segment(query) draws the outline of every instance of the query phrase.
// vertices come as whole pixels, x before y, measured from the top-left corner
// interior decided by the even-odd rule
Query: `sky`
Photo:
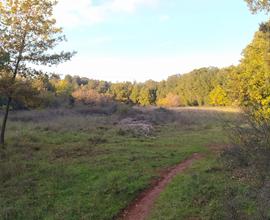
[[[49,70],[65,75],[67,74],[84,76],[93,79],[112,81],[144,81],[150,79],[158,81],[165,79],[170,75],[186,73],[196,68],[212,66],[223,67],[237,64],[241,58],[241,52],[251,40],[260,23],[266,19],[266,15],[252,15],[243,0],[75,0],[60,0],[55,9],[55,15],[58,25],[62,27],[68,41],[58,46],[57,50],[78,51],[71,61],[59,65]]]

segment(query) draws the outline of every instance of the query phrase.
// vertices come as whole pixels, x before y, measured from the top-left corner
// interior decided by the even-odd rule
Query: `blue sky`
[[[74,50],[79,53],[69,62],[59,65],[55,70],[62,74],[75,74],[91,78],[115,81],[143,81],[149,79],[159,80],[166,79],[169,75],[188,72],[195,68],[206,66],[216,66],[220,67],[237,64],[241,56],[241,52],[252,39],[254,33],[258,28],[259,23],[267,19],[265,15],[252,15],[243,0],[122,0],[76,0],[60,0],[55,12],[58,24],[64,28],[64,32],[68,38],[68,42],[61,45],[59,49]]]

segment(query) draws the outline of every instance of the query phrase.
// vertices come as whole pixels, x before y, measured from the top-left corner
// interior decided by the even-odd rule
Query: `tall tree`
[[[245,3],[246,1],[250,9],[253,13],[256,13],[260,11],[264,11],[268,13],[270,12],[270,1],[268,0],[245,0]]]
[[[270,120],[270,68],[269,63],[270,59],[269,46],[269,33],[265,32],[263,28],[255,34],[253,41],[247,46],[243,52],[243,57],[239,66],[238,71],[235,71],[231,78],[231,82],[234,87],[234,92],[238,95],[233,97],[237,97],[239,104],[248,108],[255,117],[256,115],[256,120]],[[269,26],[270,23],[266,23],[262,26]]]
[[[137,83],[134,83],[131,94],[130,95],[130,99],[134,104],[138,104],[139,103],[140,93],[140,92],[142,85]]]
[[[7,71],[12,75],[11,79],[11,85],[15,83],[18,76],[27,78],[31,78],[42,73],[33,68],[33,65],[54,65],[70,59],[74,53],[67,52],[54,53],[50,53],[55,46],[59,43],[65,40],[65,36],[61,34],[63,29],[56,27],[56,21],[53,17],[53,9],[57,2],[53,0],[4,0],[0,2],[0,51],[4,51],[5,57],[8,57],[8,61],[3,65],[1,65],[1,71]],[[4,145],[5,132],[10,106],[12,99],[12,93],[7,98],[6,108],[3,119],[0,140],[0,145]]]

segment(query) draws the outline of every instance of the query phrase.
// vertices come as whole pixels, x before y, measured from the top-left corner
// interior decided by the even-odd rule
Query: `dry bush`
[[[75,101],[80,102],[84,104],[93,104],[91,105],[106,103],[110,102],[112,99],[112,97],[108,95],[102,94],[99,93],[92,89],[89,89],[85,87],[80,87],[80,88],[73,92],[72,95],[75,100]]]
[[[227,167],[232,170],[236,169],[242,171],[242,175],[250,181],[255,184],[263,184],[264,180],[270,177],[270,173],[269,169],[270,163],[269,157],[270,159],[270,123],[265,121],[265,122],[258,123],[251,118],[250,115],[246,115],[245,120],[243,123],[232,128],[232,132],[230,138],[232,141],[232,147],[224,150],[223,156],[224,162]]]
[[[100,115],[111,115],[117,111],[117,104],[113,102],[108,102],[107,104],[103,103],[102,105],[84,106],[77,105],[74,109],[75,112],[84,115],[95,115],[93,114]]]
[[[246,194],[247,198],[255,203],[256,209],[249,219],[270,219],[270,169],[269,171],[270,163],[270,140],[269,136],[270,132],[270,121],[260,121],[254,120],[253,116],[246,113],[244,122],[235,126],[232,130],[230,137],[231,138],[233,147],[225,149],[221,156],[221,160],[224,162],[224,166],[231,172],[233,178],[245,184],[248,184],[250,188]],[[240,217],[235,219],[241,219]]]
[[[120,134],[127,134],[129,133],[133,135],[134,136],[150,136],[153,132],[154,131],[154,127],[149,122],[145,121],[140,121],[130,118],[126,118],[120,121],[118,127],[119,125],[120,131],[119,129]]]

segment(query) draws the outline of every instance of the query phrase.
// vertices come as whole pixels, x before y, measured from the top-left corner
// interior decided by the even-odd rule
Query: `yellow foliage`
[[[70,92],[71,88],[71,87],[68,81],[66,80],[59,80],[59,82],[58,80],[54,86],[55,86],[56,93],[57,95],[64,94],[68,94]]]
[[[249,111],[257,120],[261,120],[270,119],[270,74],[268,53],[269,51],[269,34],[261,31],[258,31],[250,45],[248,45],[243,54],[244,56],[241,63],[239,67],[239,71],[233,75],[232,80],[236,86],[234,89],[237,94],[239,98],[240,105],[241,105],[249,109]]]
[[[179,96],[175,95],[171,93],[169,93],[166,97],[158,100],[157,103],[158,106],[171,107],[177,107],[181,106],[181,104]]]
[[[229,98],[228,100],[227,95],[223,88],[219,85],[209,94],[210,102],[210,104],[216,106],[225,106],[229,104]]]

